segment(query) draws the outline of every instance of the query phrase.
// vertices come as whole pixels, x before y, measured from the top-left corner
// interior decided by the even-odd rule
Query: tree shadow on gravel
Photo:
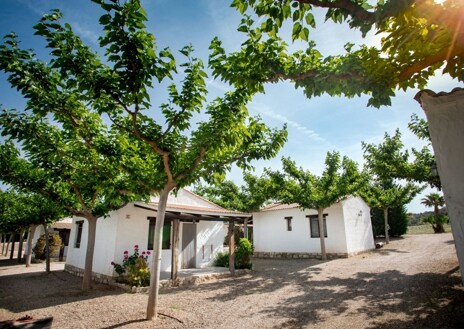
[[[315,324],[321,325],[333,316],[345,318],[349,324],[350,316],[362,314],[366,321],[363,328],[416,328],[420,327],[429,328],[464,328],[463,310],[464,300],[464,292],[462,288],[458,288],[461,279],[457,276],[450,277],[444,274],[423,273],[412,275],[405,275],[395,270],[391,270],[383,273],[358,273],[355,277],[344,279],[336,278],[320,281],[313,281],[299,285],[300,295],[287,298],[283,297],[280,303],[262,311],[265,315],[289,319],[283,327],[297,327]],[[381,320],[384,316],[388,318],[388,314],[400,314],[408,320]]]
[[[321,280],[316,275],[323,271],[320,260],[309,263],[304,261],[288,260],[291,270],[286,272],[286,260],[272,261],[275,266],[257,270],[251,274],[204,284],[188,288],[200,292],[218,292],[207,298],[215,302],[225,302],[249,295],[261,295],[265,299],[267,293],[280,293],[279,302],[255,311],[267,317],[275,317],[279,325],[275,328],[301,328],[310,326],[324,327],[324,323],[332,320],[334,316],[346,321],[345,327],[350,328],[350,317],[365,318],[362,328],[464,328],[464,291],[462,287],[460,277],[456,272],[457,268],[444,274],[430,273],[422,273],[407,275],[394,269],[380,273],[370,273],[360,272],[349,278],[328,277]],[[288,296],[278,291],[289,286],[299,291]]]
[[[15,313],[26,312],[38,309],[106,296],[112,295],[116,295],[124,293],[122,289],[108,285],[93,283],[91,291],[81,291],[82,278],[70,274],[62,270],[59,271],[52,271],[49,275],[45,272],[39,272],[0,276],[0,307]]]
[[[163,289],[161,293],[175,294],[185,289],[194,290],[199,293],[209,291],[214,291],[218,293],[212,299],[219,302],[224,302],[235,299],[238,295],[250,295],[270,293],[278,290],[293,283],[296,277],[300,280],[308,280],[324,271],[318,266],[326,262],[318,260],[273,259],[265,261],[273,265],[271,266],[264,268],[257,268],[251,274],[241,275],[201,284],[200,285]],[[287,268],[287,264],[291,264],[292,271],[286,271],[284,276],[281,268]],[[261,260],[255,260],[253,265],[259,264]]]

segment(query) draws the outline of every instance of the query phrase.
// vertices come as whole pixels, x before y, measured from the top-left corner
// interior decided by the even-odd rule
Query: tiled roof
[[[297,208],[299,207],[297,203],[288,204],[278,203],[272,203],[274,204],[270,204],[261,209],[260,211],[264,212],[267,211],[274,211],[288,209],[292,209]]]
[[[209,207],[205,207],[189,205],[181,204],[168,204],[166,210],[176,212],[186,212],[194,214],[217,215],[233,216],[244,217],[248,217],[252,214],[228,210],[220,207],[217,208],[217,209]],[[147,204],[144,204],[150,206],[155,210],[156,210],[159,204],[155,202],[151,202]],[[142,205],[142,203],[138,203],[136,204]]]
[[[68,218],[64,218],[56,222],[52,225],[52,228],[57,229],[71,229],[72,225],[72,218],[70,217],[66,217]]]
[[[52,226],[53,229],[70,229],[72,228],[72,224],[70,223],[66,223],[56,222],[58,223],[54,223]]]

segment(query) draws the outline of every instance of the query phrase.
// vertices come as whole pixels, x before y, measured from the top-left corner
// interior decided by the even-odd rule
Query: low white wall
[[[375,245],[373,236],[372,225],[370,215],[370,209],[366,203],[360,198],[351,197],[346,200],[342,201],[343,207],[343,212],[346,232],[347,248],[347,253],[354,253],[374,249]]]
[[[254,248],[256,252],[277,252],[320,253],[320,238],[311,238],[310,229],[310,222],[306,215],[317,215],[317,211],[313,210],[307,210],[303,211],[297,208],[272,211],[268,211],[253,213],[253,220]],[[347,252],[343,214],[341,204],[337,204],[325,210],[324,213],[328,214],[327,219],[327,238],[325,238],[326,250],[329,253],[345,253]],[[285,217],[292,216],[292,231],[287,231],[287,224]]]

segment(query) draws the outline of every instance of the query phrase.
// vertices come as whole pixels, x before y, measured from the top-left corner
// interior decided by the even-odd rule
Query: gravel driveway
[[[29,314],[35,318],[54,316],[54,328],[299,328],[464,328],[464,290],[461,285],[454,245],[451,234],[413,235],[394,240],[387,246],[373,252],[346,259],[341,259],[324,262],[316,260],[254,260],[255,269],[253,273],[187,287],[165,289],[160,292],[161,314],[154,322],[144,321],[147,299],[147,295],[126,293],[120,289],[98,284],[89,292],[80,291],[81,279],[61,271],[55,271],[48,275],[44,273],[22,273],[12,274],[0,268],[0,320],[16,318]]]

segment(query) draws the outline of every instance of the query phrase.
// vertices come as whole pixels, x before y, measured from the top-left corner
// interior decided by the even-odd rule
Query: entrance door
[[[182,234],[182,268],[184,269],[191,268],[195,268],[196,262],[196,223],[183,223]]]

